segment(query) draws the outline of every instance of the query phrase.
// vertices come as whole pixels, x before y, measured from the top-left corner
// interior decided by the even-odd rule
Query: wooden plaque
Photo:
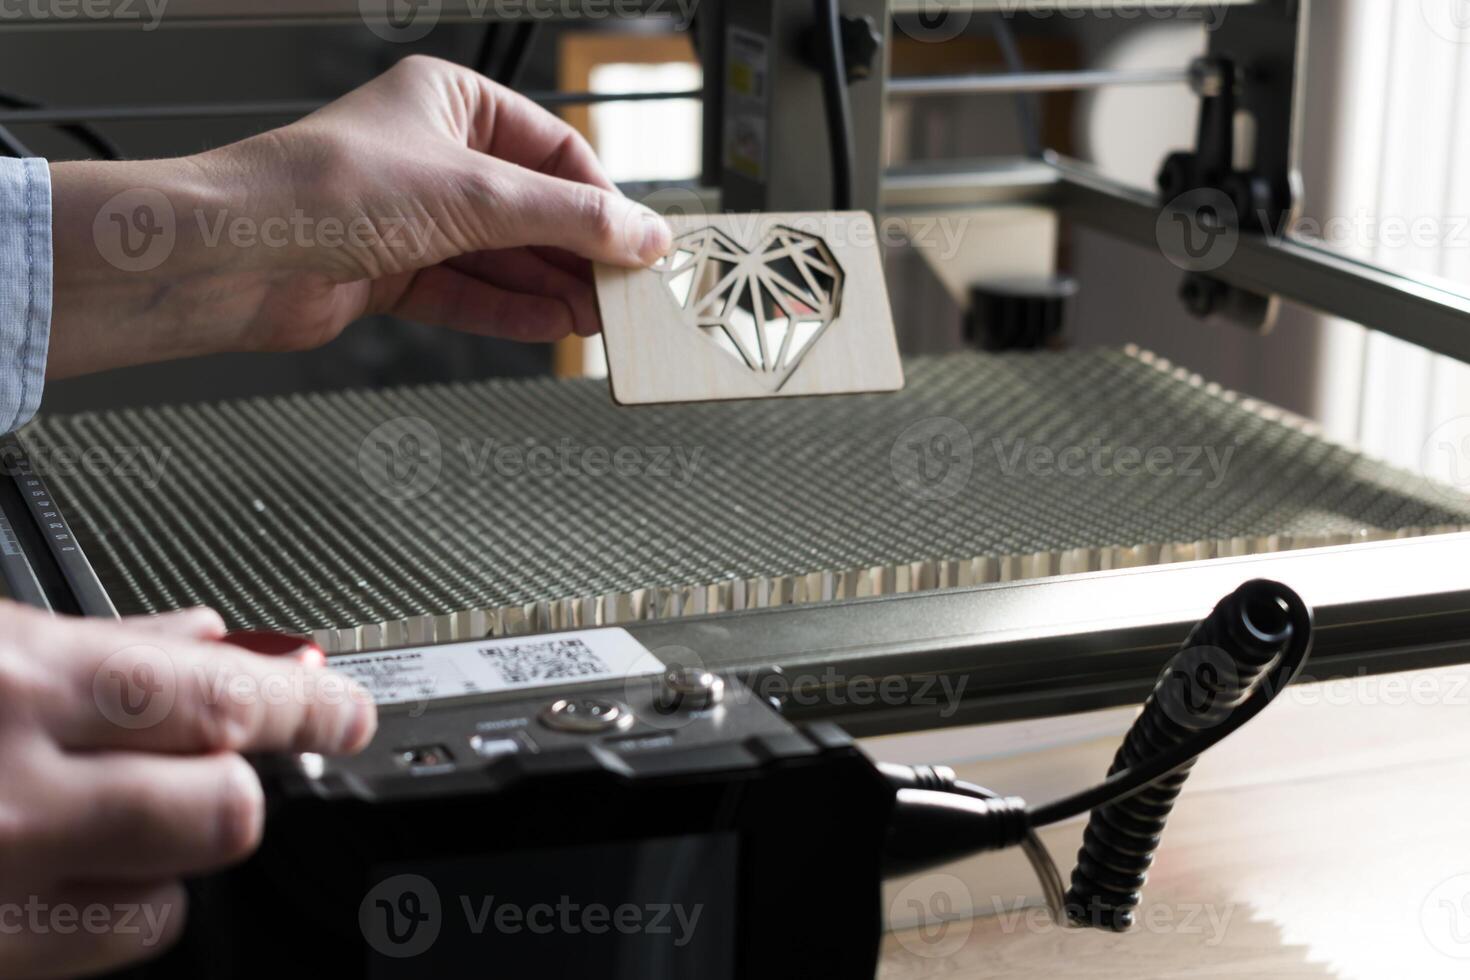
[[[622,405],[897,391],[904,383],[874,220],[866,212],[694,215],[670,217],[676,240],[673,254],[651,269],[631,270],[598,265],[596,275],[613,396]]]

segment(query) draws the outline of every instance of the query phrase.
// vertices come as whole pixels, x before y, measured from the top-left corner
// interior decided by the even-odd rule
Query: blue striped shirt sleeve
[[[52,218],[50,172],[46,160],[0,158],[0,433],[10,432],[29,421],[39,407],[44,382],[52,308]]]

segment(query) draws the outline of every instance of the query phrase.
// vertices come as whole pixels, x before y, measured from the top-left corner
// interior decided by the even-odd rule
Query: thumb
[[[167,613],[128,617],[124,621],[130,627],[164,636],[190,639],[211,640],[222,638],[226,631],[225,623],[218,613],[208,607],[199,607]]]
[[[481,225],[494,228],[513,240],[481,243],[480,248],[491,249],[530,246],[550,246],[564,249],[591,260],[626,267],[648,267],[672,249],[673,233],[667,221],[650,209],[615,192],[518,167],[508,179],[516,184],[511,193],[502,195],[495,205],[508,211]]]

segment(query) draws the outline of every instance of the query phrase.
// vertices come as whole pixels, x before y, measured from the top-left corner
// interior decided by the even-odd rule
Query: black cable
[[[479,73],[489,76],[492,68],[494,55],[500,35],[501,23],[492,21],[486,28],[482,36],[481,42],[472,65]]]
[[[0,155],[17,158],[26,158],[35,156],[24,143],[19,140],[8,128],[0,125]]]
[[[832,162],[833,184],[833,206],[835,210],[846,211],[852,209],[854,196],[853,172],[855,153],[853,137],[852,116],[841,33],[840,13],[838,0],[813,0],[817,45],[820,54],[826,119]]]
[[[1253,719],[1301,673],[1311,652],[1313,613],[1295,592],[1276,582],[1249,581],[1221,602],[1194,630],[1165,672],[1102,784],[1034,809],[1017,798],[999,798],[980,787],[960,786],[943,768],[878,766],[897,793],[885,854],[884,875],[908,874],[974,854],[1027,844],[1038,828],[1092,811],[1094,817],[1066,903],[1069,916],[1077,909],[1093,912],[1091,923],[1124,928],[1172,805],[1195,758]]]
[[[1037,100],[1034,94],[1019,92],[1015,95],[1017,119],[1021,132],[1026,155],[1032,158],[1041,158],[1044,148],[1038,121]],[[996,14],[992,21],[994,35],[1009,73],[1016,75],[1025,74],[1026,68],[1017,41],[1005,14]]]
[[[906,789],[936,791],[988,801],[1001,807],[1010,805],[999,794],[975,784],[959,780],[951,768],[943,766],[910,766],[880,762],[877,768],[897,792]],[[1049,851],[1033,829],[1022,826],[1020,846],[1037,876],[1048,906],[1059,922],[1065,919],[1064,903],[1065,889],[1061,875]],[[896,854],[890,846],[886,870],[890,874],[902,873],[906,866],[900,845]],[[927,855],[920,855],[920,865],[926,866],[932,862]],[[998,822],[1005,818],[997,811],[995,818]],[[906,805],[912,809],[914,802],[911,798]]]
[[[1027,828],[1025,839],[1020,846],[1039,881],[1047,906],[1059,922],[1065,919],[1066,887],[1053,857],[1033,826]],[[952,788],[954,792],[990,800],[1001,799],[1000,795],[988,789],[969,782],[956,780]]]
[[[1032,826],[1039,827],[1063,821],[1110,803],[1121,801],[1185,766],[1258,715],[1303,669],[1310,651],[1312,623],[1311,612],[1293,591],[1285,589],[1293,631],[1291,644],[1277,665],[1240,708],[1219,724],[1146,760],[1111,775],[1102,783],[1090,789],[1031,809]]]
[[[1273,582],[1253,581],[1226,598],[1191,633],[1182,650],[1170,662],[1114,759],[1109,776],[1131,773],[1130,781],[1143,781],[1137,788],[1093,807],[1065,903],[1070,921],[1117,932],[1129,928],[1167,821],[1192,769],[1194,758],[1221,737],[1218,730],[1238,728],[1273,699],[1304,665],[1311,634],[1311,613],[1292,591]],[[1190,752],[1191,758],[1150,780],[1148,768],[1171,750]],[[1213,740],[1201,746],[1202,733]]]
[[[492,23],[486,29],[474,61],[474,66],[477,71],[510,88],[517,88],[520,84],[537,34],[538,22],[524,20],[515,23],[504,52],[497,57],[497,51],[503,34],[500,23]]]
[[[887,877],[915,874],[949,862],[981,853],[1001,850],[1021,845],[1031,831],[1025,802],[1018,798],[985,798],[945,789],[919,789],[903,788],[897,790],[890,818],[889,832],[883,855],[883,874]]]
[[[123,160],[123,153],[117,145],[88,123],[65,123],[58,125],[59,129],[93,151],[98,157],[108,160]],[[42,109],[44,104],[8,93],[0,92],[0,106],[9,109]]]
[[[517,23],[506,53],[494,77],[498,82],[512,89],[519,88],[537,33],[538,22],[526,20]]]

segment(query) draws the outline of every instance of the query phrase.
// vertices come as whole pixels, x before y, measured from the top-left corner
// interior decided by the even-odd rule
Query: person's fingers
[[[600,318],[596,294],[592,285],[546,260],[527,248],[473,253],[449,261],[452,267],[473,277],[504,289],[560,300],[568,306],[572,314],[575,334],[585,337],[592,336],[600,330]]]
[[[131,628],[165,635],[204,640],[216,640],[225,636],[226,626],[221,616],[205,606],[168,613],[142,616],[127,617],[122,621]]]
[[[615,187],[587,141],[568,123],[524,96],[468,68],[431,56],[411,55],[398,61],[390,71],[315,114],[319,117],[359,112],[369,115],[403,115],[406,106],[416,117],[404,121],[411,124],[427,119],[436,129],[449,131],[474,152],[497,157],[521,166],[614,191]]]
[[[531,246],[550,246],[564,249],[589,259],[626,267],[646,267],[668,253],[672,246],[672,232],[666,220],[651,210],[618,194],[586,184],[546,175],[473,154],[467,164],[466,192],[480,233],[471,250],[490,250]]]
[[[548,247],[536,247],[531,250],[547,262],[590,284],[595,283],[592,264],[589,260],[563,249]]]
[[[447,265],[442,265],[423,270],[394,307],[393,314],[418,322],[447,327],[470,333],[526,342],[552,342],[568,336],[576,325],[571,307],[560,299],[516,292],[487,283]]]
[[[468,143],[471,148],[536,171],[568,180],[590,184],[614,193],[616,188],[587,140],[564,120],[524,96],[481,75],[475,74],[478,98],[469,117]]]
[[[50,729],[62,747],[81,751],[111,748],[180,753],[228,751],[288,751],[348,754],[365,748],[376,728],[376,710],[367,692],[346,677],[287,658],[259,656],[225,644],[202,643],[125,630],[114,624],[77,623],[69,632],[72,670],[72,696],[52,705]]]
[[[64,756],[47,790],[56,794],[53,823],[40,832],[36,847],[51,854],[45,862],[61,880],[152,880],[197,874],[235,864],[253,852],[261,837],[265,801],[256,773],[241,756],[229,752],[203,756],[170,756],[122,752],[105,753]]]
[[[73,977],[113,971],[157,956],[175,944],[182,933],[187,914],[187,895],[181,883],[174,881],[133,884],[74,883],[25,905],[0,906],[0,977],[54,978]]]

